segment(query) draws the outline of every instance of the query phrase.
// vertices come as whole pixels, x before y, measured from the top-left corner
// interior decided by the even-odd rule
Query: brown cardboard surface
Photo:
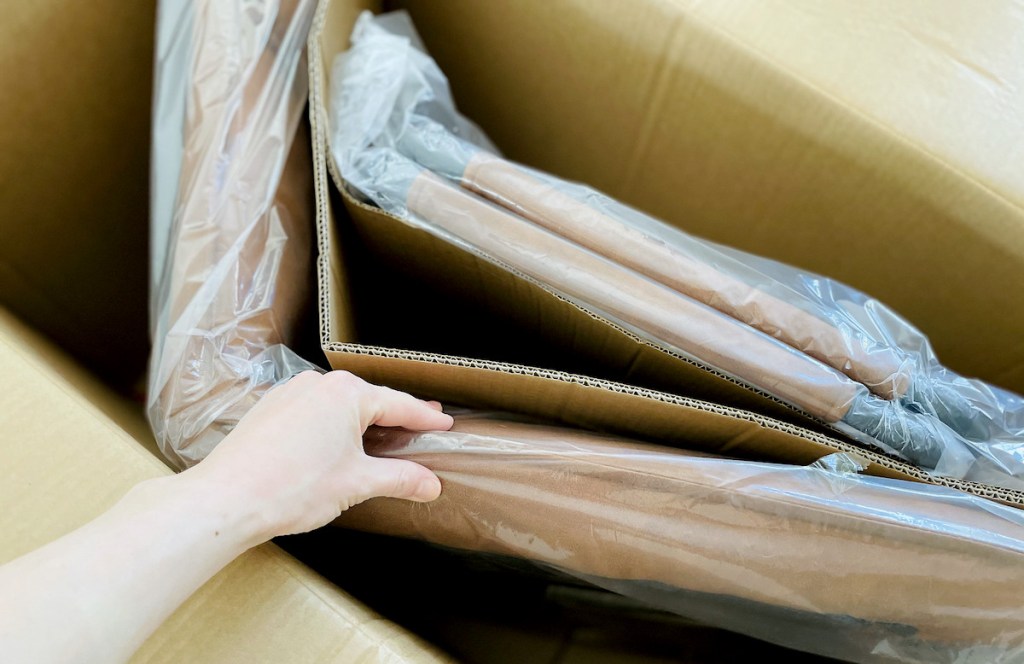
[[[823,6],[810,0],[695,2],[554,2],[480,3],[458,0],[441,3],[407,3],[425,43],[449,78],[461,110],[480,124],[510,158],[589,184],[695,234],[832,276],[867,291],[907,316],[930,336],[941,359],[955,370],[1024,392],[1024,312],[1018,304],[1024,281],[1024,180],[1019,175],[1024,142],[1021,114],[1024,47],[1018,38],[1024,19],[1013,0],[993,0],[936,11],[933,3],[837,2]]]
[[[771,400],[641,342],[521,276],[445,244],[351,198],[326,150],[327,75],[334,57],[345,48],[358,7],[343,0],[322,0],[310,38],[311,102],[318,207],[319,267],[322,345],[332,365],[401,389],[463,405],[513,410],[565,422],[679,445],[802,464],[836,450],[857,451],[873,462],[869,472],[932,481],[1023,506],[1024,494],[953,480],[932,478],[904,463],[854,447]],[[516,158],[545,155],[552,163],[532,162],[573,176],[570,166],[586,163],[593,173],[611,174],[629,160],[613,148],[636,134],[624,133],[615,113],[622,112],[628,128],[632,115],[618,104],[636,104],[656,116],[648,121],[670,124],[689,113],[684,103],[662,108],[663,96],[686,81],[666,81],[654,92],[640,82],[686,69],[659,49],[652,17],[671,5],[601,3],[583,11],[570,3],[481,4],[453,2],[410,7],[427,44],[433,46],[465,108]],[[677,186],[676,162],[643,161],[644,179],[666,187]],[[713,135],[741,130],[748,118],[710,115],[700,116]],[[370,318],[393,330],[386,347],[359,331],[360,321]],[[441,36],[479,46],[501,64],[484,74],[488,59],[460,49],[458,63],[450,51],[457,48]],[[416,302],[429,292],[450,297],[447,308],[417,308]],[[783,79],[771,82],[756,77],[752,82],[784,98]],[[555,355],[569,373],[537,369]],[[611,77],[595,90],[576,89],[594,77]],[[641,52],[626,51],[617,40],[647,44]],[[538,126],[565,130],[537,141]],[[525,43],[539,48],[546,61],[522,52]],[[725,215],[729,227],[746,231],[741,220]],[[511,323],[512,331],[488,340],[488,335]],[[572,119],[553,109],[563,104],[574,109]],[[541,117],[542,106],[555,113],[550,125]],[[703,153],[680,149],[675,160]],[[649,40],[633,34],[633,30],[650,29]],[[586,103],[603,90],[602,105]],[[588,141],[576,132],[581,125],[589,128]],[[604,26],[612,10],[620,21]],[[737,128],[726,130],[718,123],[738,122]],[[563,99],[563,88],[581,96]],[[501,318],[501,324],[488,326],[487,318]],[[405,286],[387,287],[396,276]],[[427,338],[444,338],[431,348]],[[518,89],[514,97],[506,97],[507,88]],[[366,264],[384,267],[368,273]]]
[[[0,329],[8,341],[19,346],[35,360],[48,370],[58,373],[71,389],[126,432],[162,462],[167,462],[159,452],[140,402],[131,401],[115,393],[106,385],[70,358],[66,353],[59,349],[9,312],[0,307]]]
[[[913,0],[894,6],[884,0],[843,0],[824,8],[811,0],[782,0],[706,3],[687,1],[678,3],[699,20],[722,31],[775,64],[889,130],[1016,205],[1024,204],[1024,184],[1019,175],[1019,164],[1024,157],[1024,118],[1017,111],[1024,102],[1024,72],[1019,65],[1024,49],[1018,40],[1022,24],[1018,3],[1001,0],[981,0],[968,5],[952,3],[935,12],[935,4]]]
[[[92,370],[121,387],[129,387],[142,373],[147,356],[148,152],[155,1],[75,3],[58,0],[30,2],[0,1],[0,64],[3,86],[0,116],[0,302],[81,358]]]
[[[64,374],[78,372],[61,353],[40,340],[25,341],[32,335],[6,312],[0,311],[0,446],[4,463],[0,464],[0,564],[76,528],[114,503],[126,490],[139,481],[171,472],[84,396]],[[216,576],[179,609],[144,645],[134,660],[142,662],[304,661],[371,662],[444,661],[443,657],[398,626],[379,617],[270,543],[249,551]]]

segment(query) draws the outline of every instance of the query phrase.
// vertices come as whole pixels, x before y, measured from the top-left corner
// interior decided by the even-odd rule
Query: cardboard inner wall
[[[79,2],[40,0],[31,2],[2,1],[3,37],[0,41],[0,69],[3,73],[3,100],[0,115],[0,302],[47,334],[107,380],[124,389],[132,387],[143,371],[148,353],[148,200],[148,164],[155,0]]]
[[[824,7],[810,0],[702,2],[550,2],[484,3],[456,0],[438,3],[406,3],[429,50],[450,79],[459,108],[481,126],[510,158],[592,186],[695,234],[831,276],[870,293],[909,318],[930,336],[941,360],[954,369],[1024,393],[1024,200],[1020,166],[1024,153],[1022,14],[1013,0],[994,0],[936,11],[933,3],[839,2]]]
[[[740,390],[721,377],[695,370],[667,354],[647,348],[625,333],[592,317],[532,283],[465,252],[457,252],[352,199],[343,192],[344,184],[326,150],[326,112],[327,78],[333,58],[344,49],[360,5],[338,0],[321,2],[310,41],[313,122],[321,270],[320,283],[322,345],[331,364],[393,387],[454,403],[518,411],[579,426],[616,432],[682,446],[803,464],[833,450],[861,450],[807,423],[805,419],[765,398]],[[871,471],[899,477],[927,478],[922,472],[883,456],[862,451],[873,463]],[[1022,503],[1022,495],[952,480],[938,482],[1013,503]],[[602,376],[653,387],[661,380],[675,381],[670,392],[701,397],[697,400],[599,380]],[[431,24],[429,18],[419,24],[426,40],[448,33],[449,23]],[[620,58],[622,76],[631,80],[642,73],[629,68],[646,66],[643,60]],[[553,30],[564,23],[535,6],[548,20],[533,28]],[[518,76],[529,82],[544,75],[539,66],[520,70]],[[552,367],[591,376],[530,368],[523,364]],[[504,44],[503,33],[496,28],[491,38]],[[582,62],[581,78],[591,73]]]
[[[346,207],[351,224],[343,227],[342,251],[361,284],[373,284],[373,288],[361,288],[354,282],[351,290],[357,338],[378,345],[544,367],[618,381],[751,410],[807,425],[808,419],[787,406],[656,347],[601,318],[592,315],[546,289],[543,285],[374,209],[350,203]]]

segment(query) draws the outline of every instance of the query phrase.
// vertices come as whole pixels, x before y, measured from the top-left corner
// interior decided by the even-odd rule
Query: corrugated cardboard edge
[[[340,253],[334,231],[331,227],[330,188],[332,184],[347,203],[365,207],[346,192],[335,166],[328,156],[325,87],[327,74],[324,70],[321,37],[332,0],[320,0],[309,38],[310,95],[310,119],[313,133],[314,185],[317,204],[316,222],[318,251],[317,268],[321,346],[331,360],[349,356],[368,356],[526,376],[606,390],[670,405],[748,421],[766,429],[782,432],[823,447],[823,454],[836,451],[855,454],[870,462],[868,473],[929,483],[952,488],[1015,506],[1024,506],[1024,493],[951,478],[936,477],[897,459],[859,446],[753,413],[698,400],[592,378],[520,365],[376,347],[337,341],[338,338],[352,338],[350,329],[338,330],[336,311],[348,304],[334,301],[335,287],[340,293],[344,277],[332,269],[332,264],[340,263]],[[363,3],[352,12],[371,8]]]

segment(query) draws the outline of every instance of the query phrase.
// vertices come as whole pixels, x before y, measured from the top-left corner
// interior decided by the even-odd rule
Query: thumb
[[[369,488],[374,496],[389,497],[424,502],[429,502],[439,497],[441,490],[441,483],[434,473],[425,467],[414,462],[400,459],[369,457],[370,483]]]

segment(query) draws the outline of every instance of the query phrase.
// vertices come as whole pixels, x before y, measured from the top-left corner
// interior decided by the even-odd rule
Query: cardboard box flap
[[[350,283],[357,337],[333,337],[332,341],[360,339],[380,345],[534,365],[616,380],[755,411],[807,426],[811,419],[772,396],[746,386],[720,372],[662,348],[564,298],[551,288],[512,268],[459,247],[424,230],[346,197],[343,248],[346,264],[360,281]]]

